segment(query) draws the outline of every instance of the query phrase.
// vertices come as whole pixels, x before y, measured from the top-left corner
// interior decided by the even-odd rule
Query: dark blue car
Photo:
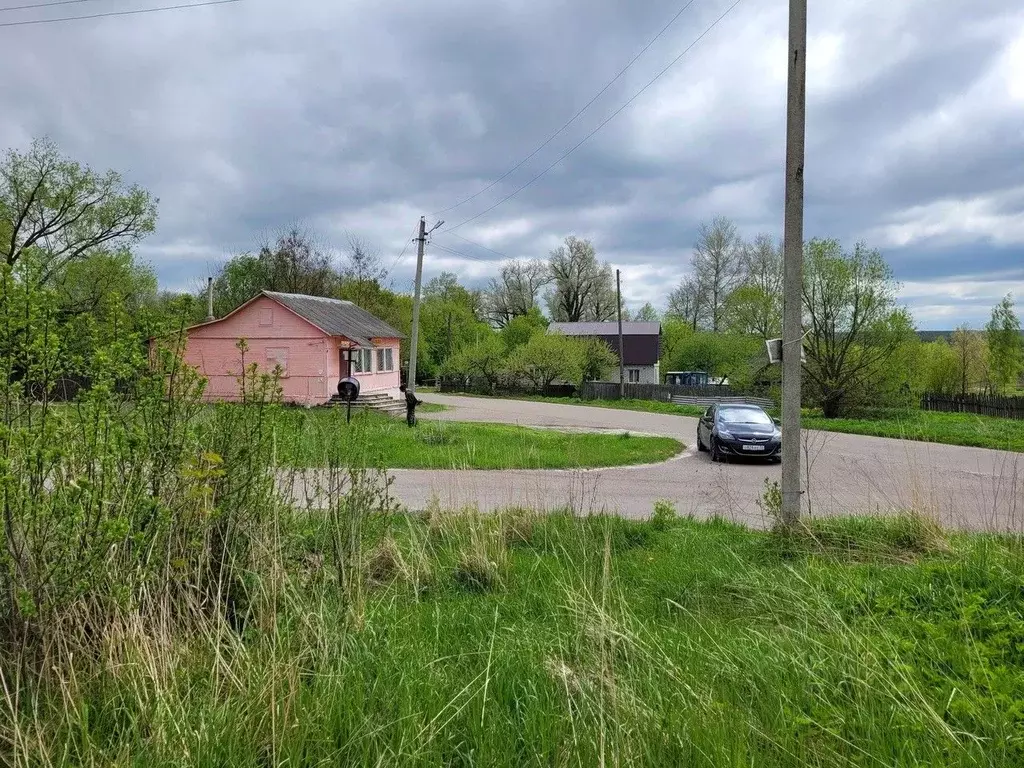
[[[710,451],[712,461],[721,461],[736,457],[760,458],[775,462],[781,462],[781,432],[775,421],[761,408],[755,405],[735,404],[717,404],[709,407],[698,423],[697,440],[698,451]]]

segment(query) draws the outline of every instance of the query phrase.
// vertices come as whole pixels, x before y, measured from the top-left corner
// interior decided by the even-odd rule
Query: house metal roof
[[[372,346],[370,340],[376,338],[406,338],[403,334],[367,311],[349,301],[314,296],[266,291],[262,291],[263,295],[281,304],[331,336],[343,336],[365,347]]]
[[[548,330],[562,333],[571,336],[618,336],[618,322],[611,322],[554,322],[549,325]],[[661,331],[660,323],[654,322],[622,322],[623,336],[659,335]]]

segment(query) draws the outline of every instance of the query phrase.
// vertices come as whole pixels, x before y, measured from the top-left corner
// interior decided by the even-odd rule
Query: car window
[[[768,425],[773,423],[769,416],[760,408],[723,408],[720,412],[721,419],[726,422],[731,423],[739,423]]]

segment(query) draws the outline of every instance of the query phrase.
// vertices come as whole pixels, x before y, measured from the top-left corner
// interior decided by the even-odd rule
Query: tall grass
[[[354,441],[344,457],[328,453],[298,503],[278,467],[276,381],[246,364],[244,343],[239,348],[243,403],[207,411],[198,404],[202,383],[171,354],[159,355],[130,391],[119,395],[118,378],[141,367],[129,346],[94,364],[94,386],[69,415],[28,397],[9,354],[0,442],[3,535],[0,546],[0,760],[12,766],[91,765],[822,765],[1020,765],[1024,757],[1024,654],[1024,558],[1018,538],[951,537],[914,519],[821,523],[795,534],[755,533],[725,522],[676,520],[665,503],[649,523],[567,513],[541,517],[521,508],[493,516],[433,506],[416,515],[395,508],[387,476]],[[46,347],[46,313],[27,302],[18,324],[1,330],[0,350],[25,350],[25,339],[36,339],[30,380],[46,382],[55,369]]]

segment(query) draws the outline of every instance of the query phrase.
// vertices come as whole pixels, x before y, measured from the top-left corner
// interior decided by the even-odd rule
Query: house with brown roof
[[[656,322],[622,322],[623,349],[622,359],[625,370],[625,381],[632,383],[660,384],[660,362],[661,324]],[[596,338],[604,342],[618,355],[619,351],[618,322],[552,322],[548,328],[548,332],[562,333],[568,336]],[[618,371],[616,370],[605,380],[618,382]]]

